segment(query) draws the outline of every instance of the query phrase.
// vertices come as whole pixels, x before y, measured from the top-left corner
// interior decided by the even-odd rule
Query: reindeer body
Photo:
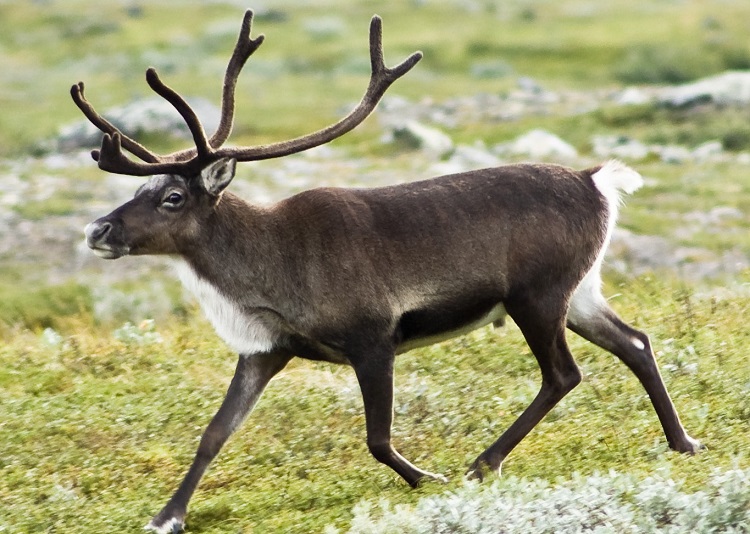
[[[308,359],[347,362],[346,346],[371,333],[388,337],[399,352],[432,343],[502,319],[505,303],[538,287],[551,288],[568,299],[596,259],[606,239],[610,208],[590,177],[600,168],[579,172],[551,165],[517,165],[480,170],[400,185],[371,189],[321,188],[301,193],[263,210],[226,192],[217,206],[213,233],[187,245],[177,268],[182,281],[197,297],[210,321],[229,346],[241,353],[264,353],[283,346]],[[242,228],[243,239],[237,239],[238,228]]]

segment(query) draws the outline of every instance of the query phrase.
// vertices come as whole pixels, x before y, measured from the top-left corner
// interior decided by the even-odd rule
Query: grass
[[[0,333],[11,331],[15,325],[23,325],[27,328],[37,330],[49,327],[59,327],[64,318],[81,313],[86,314],[91,310],[91,297],[89,288],[74,282],[70,282],[54,286],[43,286],[35,288],[27,287],[25,278],[18,273],[5,271],[3,275],[3,282],[0,286]]]
[[[744,167],[731,164],[670,166],[658,162],[640,163],[637,168],[647,179],[648,186],[628,200],[627,208],[622,211],[621,226],[637,233],[647,235],[672,236],[687,232],[686,236],[675,240],[684,245],[701,247],[717,252],[724,252],[737,248],[744,251],[750,251],[750,236],[746,231],[750,221],[750,180]],[[716,207],[734,208],[743,215],[735,219],[729,219],[717,224],[691,227],[684,216],[691,212],[707,212]]]
[[[79,199],[72,195],[63,195],[65,194],[41,200],[25,202],[14,207],[15,212],[25,219],[32,220],[41,220],[48,217],[69,215],[75,213],[79,204]]]
[[[199,435],[217,407],[233,370],[233,357],[199,317],[189,314],[186,319],[142,327],[142,341],[74,318],[58,334],[17,331],[0,350],[0,406],[3,412],[0,469],[0,527],[12,532],[137,531],[175,488],[192,458]],[[357,385],[349,368],[296,361],[272,383],[255,412],[224,449],[197,492],[188,520],[190,532],[321,532],[326,525],[346,526],[358,501],[386,498],[393,503],[414,503],[418,498],[459,488],[465,467],[513,421],[537,390],[540,373],[513,323],[501,331],[484,329],[463,338],[407,354],[398,360],[395,441],[403,453],[417,464],[450,476],[449,485],[430,484],[413,491],[370,457],[365,446],[363,417]],[[749,377],[745,351],[749,336],[743,320],[750,312],[748,294],[709,298],[696,296],[690,288],[646,277],[626,284],[612,281],[613,304],[628,320],[651,333],[665,379],[686,427],[709,448],[694,458],[669,452],[645,392],[622,364],[571,334],[570,340],[585,377],[584,383],[566,398],[505,462],[505,475],[553,481],[576,472],[584,475],[613,469],[644,478],[655,472],[668,473],[691,490],[699,490],[714,470],[746,464],[750,428]]]

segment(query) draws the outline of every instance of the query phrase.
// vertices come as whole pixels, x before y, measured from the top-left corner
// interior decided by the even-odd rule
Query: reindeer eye
[[[173,191],[166,196],[163,201],[162,205],[168,208],[176,208],[181,206],[184,200],[182,194]]]

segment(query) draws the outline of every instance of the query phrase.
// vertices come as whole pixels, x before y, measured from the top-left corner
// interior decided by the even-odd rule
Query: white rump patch
[[[603,258],[603,252],[601,252],[594,265],[587,273],[576,289],[571,299],[568,312],[568,319],[574,323],[585,323],[590,319],[597,316],[608,307],[601,291],[601,278],[600,274],[601,266],[601,258]]]
[[[258,317],[243,312],[235,302],[220,292],[213,284],[202,278],[185,261],[179,260],[174,263],[177,273],[185,288],[189,290],[199,302],[204,313],[213,326],[218,335],[234,350],[241,354],[248,355],[271,351],[275,345],[277,337]]]
[[[582,322],[598,314],[608,306],[601,292],[601,267],[616,223],[619,205],[621,204],[623,192],[629,194],[635,191],[643,185],[643,180],[639,173],[617,160],[611,160],[603,165],[601,169],[592,175],[592,179],[595,185],[606,199],[608,203],[607,232],[603,245],[592,267],[587,273],[575,291],[572,297],[568,314],[570,319],[574,322]],[[636,346],[641,342],[637,340],[632,340]]]
[[[643,185],[643,179],[640,174],[623,163],[617,160],[610,160],[602,166],[602,168],[592,175],[592,180],[601,193],[607,198],[610,208],[620,206],[622,193],[631,194]]]

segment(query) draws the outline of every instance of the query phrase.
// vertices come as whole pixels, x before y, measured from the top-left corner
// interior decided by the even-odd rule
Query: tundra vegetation
[[[750,5],[717,1],[481,1],[350,3],[281,1],[265,7],[228,2],[191,3],[56,1],[0,3],[0,358],[0,532],[137,532],[175,487],[196,450],[197,438],[221,401],[236,361],[161,262],[132,258],[104,264],[80,249],[82,225],[114,208],[139,186],[139,178],[106,177],[81,150],[61,151],[58,129],[81,119],[66,89],[84,78],[101,112],[150,95],[142,74],[152,64],[171,86],[218,104],[220,79],[244,7],[256,7],[256,29],[268,37],[239,80],[234,143],[254,144],[292,137],[339,116],[342,104],[358,98],[369,67],[364,35],[373,10],[383,17],[386,60],[393,62],[420,48],[426,58],[394,88],[374,117],[326,150],[285,160],[242,165],[231,188],[245,197],[266,202],[317,185],[379,185],[426,177],[477,161],[530,159],[502,149],[536,128],[553,133],[574,148],[573,156],[545,158],[581,168],[601,161],[599,138],[642,142],[647,152],[622,158],[646,178],[646,186],[627,200],[605,272],[605,294],[618,314],[651,337],[662,373],[687,430],[708,448],[694,457],[670,452],[648,398],[639,383],[619,361],[569,332],[568,339],[585,379],[514,451],[498,480],[468,485],[462,477],[470,462],[512,422],[538,391],[539,370],[513,321],[399,356],[396,366],[395,445],[419,466],[448,475],[449,484],[427,483],[414,491],[367,452],[361,397],[352,370],[321,363],[293,362],[269,387],[254,413],[224,448],[200,485],[187,520],[188,532],[482,532],[577,531],[750,531],[750,367],[748,363],[750,300],[750,103],[702,101],[683,106],[668,106],[651,97],[666,86],[750,67],[747,35]],[[423,125],[443,131],[453,144],[439,154],[390,140],[393,115],[405,101]],[[148,133],[138,139],[165,151],[185,147],[185,139]],[[625,87],[637,87],[635,103],[622,104]],[[499,109],[483,109],[489,95],[500,98]]]

